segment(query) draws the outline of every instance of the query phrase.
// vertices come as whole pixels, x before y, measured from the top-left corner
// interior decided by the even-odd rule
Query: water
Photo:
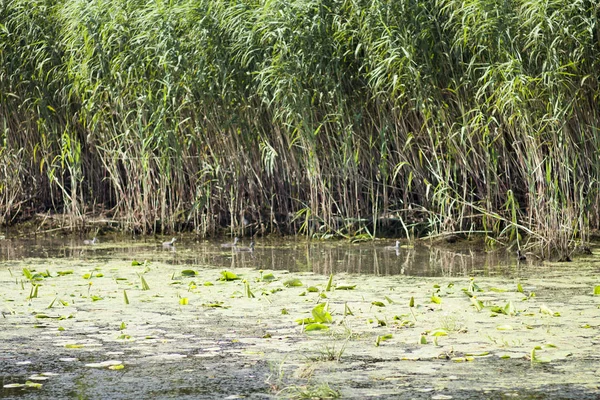
[[[83,238],[58,237],[16,238],[8,236],[0,244],[0,398],[21,399],[92,398],[101,399],[158,398],[162,399],[279,398],[298,393],[314,399],[322,385],[332,386],[344,398],[540,398],[598,398],[598,296],[594,295],[600,263],[596,255],[561,264],[523,262],[506,252],[484,252],[481,245],[466,243],[438,246],[419,244],[388,250],[394,240],[356,243],[342,241],[310,242],[300,239],[257,239],[254,253],[221,248],[221,242],[179,237],[174,251],[161,245],[171,237],[132,239],[102,236],[98,245],[83,245]],[[324,330],[305,331],[305,318],[322,318],[325,304],[330,315]],[[220,280],[224,268],[238,275],[239,280]],[[272,272],[274,280],[263,279],[260,269]],[[120,369],[98,368],[102,363],[117,365]],[[28,381],[43,383],[41,389],[27,386]],[[289,285],[289,281],[301,281],[301,286]],[[240,246],[250,245],[244,237]]]
[[[101,237],[98,245],[83,245],[83,239],[76,237],[44,237],[20,239],[9,239],[0,241],[0,261],[59,258],[102,261],[115,260],[161,261],[177,265],[191,265],[212,266],[216,268],[247,268],[276,270],[286,270],[292,272],[311,272],[319,274],[342,273],[377,275],[398,275],[432,277],[488,276],[510,276],[527,274],[529,262],[519,262],[512,254],[502,251],[484,251],[481,244],[464,242],[457,245],[431,246],[423,242],[413,244],[405,243],[397,250],[385,248],[393,245],[393,241],[378,241],[355,243],[344,241],[308,241],[301,238],[275,239],[257,239],[254,253],[240,252],[220,246],[222,241],[200,240],[190,237],[179,237],[174,250],[160,245],[169,238],[158,238],[148,237],[135,240],[116,237]],[[243,238],[239,246],[248,247],[250,239]]]

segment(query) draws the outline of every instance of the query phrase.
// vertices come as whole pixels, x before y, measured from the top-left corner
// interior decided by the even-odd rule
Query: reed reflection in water
[[[466,246],[448,248],[422,245],[406,245],[391,249],[380,241],[351,244],[347,242],[324,242],[289,239],[272,240],[256,238],[255,252],[238,252],[233,249],[220,247],[220,241],[199,241],[194,238],[178,238],[176,251],[165,251],[161,238],[148,237],[137,240],[103,237],[97,246],[85,246],[80,238],[55,238],[14,239],[10,237],[0,242],[0,261],[29,258],[42,259],[80,259],[89,261],[132,260],[156,262],[160,261],[172,264],[223,269],[250,268],[268,270],[286,270],[292,272],[312,272],[325,275],[342,273],[380,275],[434,276],[513,275],[520,265],[518,261],[503,252],[486,252]],[[244,247],[251,243],[249,238],[239,240]]]

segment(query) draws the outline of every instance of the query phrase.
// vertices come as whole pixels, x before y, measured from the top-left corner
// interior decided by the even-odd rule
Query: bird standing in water
[[[400,241],[397,240],[395,243],[395,246],[386,246],[385,249],[388,250],[399,250],[400,248]]]
[[[236,249],[234,250],[241,252],[253,252],[254,250],[254,245],[255,245],[254,241],[251,241],[249,247],[236,247]]]
[[[163,247],[170,248],[174,248],[174,244],[177,239],[174,237],[170,240],[172,241],[163,242],[162,245]]]
[[[236,247],[237,243],[238,243],[239,239],[238,237],[234,237],[234,239],[233,243],[225,243],[221,244],[221,247],[226,248]]]
[[[82,242],[86,245],[94,245],[98,243],[96,236],[95,238],[94,236],[92,240],[87,240],[87,239]]]

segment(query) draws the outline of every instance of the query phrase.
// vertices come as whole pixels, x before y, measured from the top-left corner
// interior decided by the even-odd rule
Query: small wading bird
[[[174,248],[174,244],[177,239],[174,237],[170,240],[172,241],[163,242],[162,245],[163,247],[170,248]]]
[[[385,249],[388,250],[399,250],[400,248],[400,241],[397,240],[395,243],[395,246],[386,246]]]
[[[517,259],[521,261],[528,259],[527,258],[525,254],[524,254],[519,250],[516,251]]]
[[[238,237],[234,237],[234,239],[233,243],[225,243],[221,244],[221,247],[225,248],[236,247],[237,243],[238,243],[239,239]]]
[[[241,252],[253,252],[254,250],[254,245],[255,245],[254,241],[251,241],[249,247],[236,247],[235,250]]]
[[[82,242],[86,245],[94,245],[98,243],[96,236],[95,238],[94,236],[92,240],[87,240],[87,239]]]

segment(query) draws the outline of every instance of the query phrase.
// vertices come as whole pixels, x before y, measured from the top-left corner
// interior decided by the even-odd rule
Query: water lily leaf
[[[182,276],[193,276],[197,275],[197,272],[193,270],[187,269],[188,270],[184,270],[181,272]]]
[[[540,313],[543,314],[549,315],[553,315],[554,313],[550,308],[543,304],[540,307]]]
[[[481,311],[484,307],[484,306],[483,302],[479,300],[474,296],[470,298],[471,303],[474,305],[477,310],[477,311]]]
[[[189,301],[187,297],[182,297],[184,298],[180,298],[179,303],[181,305],[188,305],[188,303]]]
[[[123,364],[119,364],[117,365],[112,365],[108,367],[108,369],[115,370],[119,370],[124,369],[124,365]]]
[[[319,289],[313,286],[311,286],[307,288],[307,291],[310,292],[318,292],[319,290]]]
[[[63,276],[73,274],[73,270],[67,270],[65,271],[57,271],[57,273],[59,276]]]
[[[440,329],[442,328],[434,330],[430,333],[432,336],[436,336],[438,337],[443,336],[447,336],[448,334],[448,332],[444,329]]]
[[[356,286],[357,285],[341,284],[340,285],[336,285],[335,288],[337,290],[354,290]]]
[[[505,324],[506,325],[501,325],[497,326],[497,330],[505,331],[512,330],[513,330],[513,327],[511,325]]]
[[[332,318],[330,313],[329,312],[325,310],[326,304],[327,303],[321,303],[314,307],[312,311],[311,312],[315,321],[315,322],[322,323],[330,323],[332,322]]]
[[[295,278],[294,279],[290,279],[285,281],[283,284],[287,287],[299,287],[303,286],[302,282],[299,279]]]
[[[313,323],[315,323],[315,320],[312,318],[306,317],[308,318],[301,318],[294,321],[300,325],[305,325]]]
[[[221,281],[230,281],[237,280],[241,279],[234,273],[226,270],[221,272],[221,278],[218,279]]]
[[[516,314],[516,310],[512,301],[510,301],[504,306],[503,312],[507,315],[514,315]]]
[[[216,302],[208,303],[203,303],[202,305],[203,307],[214,308],[230,308],[230,306],[227,306],[223,304],[225,303],[218,301],[214,301]]]
[[[213,286],[215,285],[211,282],[207,281],[203,283],[203,286]]]
[[[372,301],[371,304],[378,307],[385,307],[385,304],[383,302],[379,301]]]
[[[20,388],[25,387],[25,384],[15,383],[10,383],[12,384],[7,384],[3,385],[3,388]]]
[[[268,282],[276,280],[276,277],[271,273],[266,273],[262,278],[262,280]]]
[[[134,259],[131,264],[131,266],[139,266],[143,264],[138,261]]]
[[[442,301],[440,297],[433,295],[431,297],[431,302],[437,304],[441,304]]]
[[[491,291],[498,293],[502,293],[507,291],[508,290],[504,289],[492,287],[492,288],[488,289]]]
[[[322,330],[326,330],[330,328],[326,325],[319,323],[312,323],[310,324],[305,326],[304,330],[307,332],[309,331]]]
[[[472,353],[465,353],[466,356],[476,357],[480,357],[489,355],[491,353],[487,351],[482,351],[484,352]]]
[[[517,285],[517,290],[518,292],[523,294],[524,292],[522,285],[519,282]]]
[[[594,288],[594,295],[599,296],[600,296],[600,285],[596,286]]]
[[[16,388],[25,387],[25,384],[23,383],[9,383],[3,386],[2,387],[6,389],[11,389]]]

